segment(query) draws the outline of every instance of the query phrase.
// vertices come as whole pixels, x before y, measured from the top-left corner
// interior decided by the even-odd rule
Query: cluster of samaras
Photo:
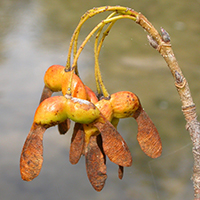
[[[127,144],[117,130],[118,119],[132,117],[137,121],[138,127],[137,139],[142,150],[150,157],[155,158],[161,155],[162,147],[160,138],[156,128],[142,107],[138,98],[134,93],[126,91],[117,92],[109,96],[109,98],[98,98],[92,90],[84,84],[78,76],[72,71],[66,71],[64,66],[56,65],[52,65],[46,72],[44,78],[45,86],[42,95],[40,103],[35,113],[33,123],[22,150],[20,162],[20,166],[21,176],[23,180],[30,181],[39,175],[43,161],[43,134],[47,128],[57,125],[59,130],[60,134],[65,134],[68,130],[70,126],[70,120],[74,121],[75,124],[70,146],[69,159],[72,164],[76,164],[79,160],[82,154],[85,156],[86,168],[87,174],[90,181],[95,190],[101,191],[104,186],[107,177],[106,170],[106,156],[114,163],[119,166],[118,175],[121,180],[123,176],[123,167],[129,167],[132,163],[132,158]],[[51,96],[53,92],[62,91],[63,96]],[[66,95],[70,81],[71,81],[71,95]]]

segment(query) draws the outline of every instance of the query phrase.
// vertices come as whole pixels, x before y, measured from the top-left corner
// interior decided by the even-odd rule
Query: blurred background
[[[56,127],[50,128],[44,135],[44,160],[43,167],[39,176],[31,182],[25,182],[21,180],[19,169],[19,160],[22,147],[32,124],[34,113],[38,105],[43,86],[43,76],[48,67],[54,64],[65,65],[71,37],[82,15],[88,10],[94,7],[108,5],[118,5],[130,7],[143,14],[150,20],[157,29],[164,28],[169,32],[173,49],[180,66],[189,83],[192,95],[197,108],[197,114],[200,114],[200,59],[199,55],[200,43],[200,0],[167,1],[163,0],[143,0],[139,1],[127,0],[92,1],[88,0],[81,1],[73,0],[0,0],[0,7],[0,128],[0,193],[1,199],[40,200],[38,199],[59,200],[67,199],[74,200],[80,199],[84,200],[93,199],[100,200],[105,199],[114,200],[118,199],[129,200],[133,199],[140,200],[150,200],[154,199],[161,200],[184,200],[193,198],[193,191],[191,179],[193,162],[192,153],[192,146],[189,134],[185,129],[185,120],[181,110],[181,103],[168,67],[160,55],[148,44],[145,31],[131,20],[125,19],[118,21],[113,27],[105,41],[100,56],[100,65],[104,82],[110,94],[122,90],[128,90],[136,93],[139,97],[145,110],[149,115],[159,131],[163,145],[163,153],[161,157],[154,160],[146,156],[141,150],[136,140],[137,130],[137,123],[132,119],[120,120],[119,131],[127,142],[133,157],[133,165],[125,170],[124,180],[119,180],[117,174],[118,167],[107,159],[107,171],[108,177],[104,189],[100,192],[95,192],[87,179],[84,156],[75,167],[69,163],[69,148],[72,130],[64,136],[59,135]],[[94,61],[93,48],[95,36],[94,35],[85,47],[79,59],[78,64],[82,80],[94,90]],[[87,21],[81,30],[79,44],[102,18],[109,14],[101,14]]]

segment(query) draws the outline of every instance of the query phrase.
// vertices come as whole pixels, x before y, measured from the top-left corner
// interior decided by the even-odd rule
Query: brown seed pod
[[[134,94],[134,93],[126,91],[120,91],[122,92],[118,92],[111,95],[110,102],[112,106],[114,114],[113,113],[113,117],[118,118],[124,118],[131,117],[138,108],[140,104],[138,97]]]
[[[66,120],[58,124],[58,130],[61,135],[63,135],[70,129],[70,125],[71,123],[69,118],[66,119]]]
[[[124,167],[119,165],[118,172],[118,178],[121,179],[123,178],[124,168]]]
[[[162,152],[162,145],[160,137],[158,132],[155,126],[147,114],[143,109],[141,106],[140,107],[134,115],[133,117],[136,119],[138,126],[138,128],[137,139],[141,148],[145,154],[152,158],[156,158],[160,156]]]
[[[87,175],[91,184],[96,191],[100,191],[103,189],[105,182],[107,178],[106,171],[106,164],[105,155],[102,150],[101,148],[102,144],[101,137],[100,135],[96,136],[91,136],[88,144],[86,148],[85,155],[86,167]]]
[[[51,96],[53,92],[52,90],[45,85],[43,89],[40,101],[40,103],[46,99],[50,97],[51,97]]]
[[[102,115],[101,114],[101,118],[95,121],[94,121],[93,125],[96,127],[97,127],[101,134],[103,142],[103,149],[105,153],[111,161],[118,165],[122,166],[127,167],[131,166],[132,162],[132,159],[131,154],[128,147],[126,143],[122,137],[111,123]]]
[[[70,148],[69,157],[70,163],[74,165],[75,164],[77,164],[83,152],[84,146],[84,134],[83,125],[79,123],[75,123],[73,134],[71,139],[71,143]]]
[[[38,176],[41,170],[43,162],[43,135],[46,129],[45,127],[34,124],[33,124],[29,133],[24,144],[21,155],[20,160],[20,168],[21,178],[26,181],[30,181],[34,179],[34,178]]]

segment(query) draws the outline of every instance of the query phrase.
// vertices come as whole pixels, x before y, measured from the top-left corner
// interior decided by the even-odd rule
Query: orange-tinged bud
[[[118,118],[124,118],[131,117],[134,113],[139,107],[140,103],[138,98],[134,93],[127,91],[120,91],[122,92],[118,92],[111,95],[110,101],[114,112],[113,117]]]
[[[49,67],[46,72],[44,77],[44,81],[45,85],[49,88],[54,92],[56,92],[61,91],[62,87],[63,77],[67,72],[64,71],[65,67],[61,65],[53,65]]]

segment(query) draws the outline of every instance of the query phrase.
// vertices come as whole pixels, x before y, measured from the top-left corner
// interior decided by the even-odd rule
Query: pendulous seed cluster
[[[86,169],[88,178],[91,184],[96,191],[101,191],[105,184],[107,178],[106,167],[106,157],[118,166],[118,175],[119,179],[123,179],[124,167],[132,166],[132,158],[131,153],[125,141],[117,130],[117,126],[121,118],[134,118],[138,125],[137,140],[143,152],[148,156],[152,158],[156,158],[160,156],[162,152],[162,146],[159,134],[155,126],[143,108],[139,99],[135,94],[129,91],[120,91],[110,95],[107,91],[103,83],[99,67],[98,57],[104,40],[112,27],[117,20],[125,18],[131,19],[145,27],[150,25],[150,23],[145,23],[146,18],[132,9],[119,6],[106,6],[104,7],[94,8],[85,13],[82,17],[71,39],[66,67],[59,65],[53,65],[48,68],[44,76],[44,88],[41,97],[39,106],[36,110],[32,125],[24,144],[21,154],[20,161],[20,168],[21,178],[26,181],[30,181],[37,177],[41,170],[43,162],[43,134],[49,128],[57,125],[59,133],[62,135],[67,133],[70,127],[71,121],[75,122],[72,135],[69,156],[69,160],[73,165],[78,163],[81,156],[85,156]],[[97,89],[97,94],[82,82],[79,76],[77,65],[77,60],[83,48],[95,32],[98,31],[95,40],[94,50],[95,66],[95,77]],[[78,49],[77,49],[80,30],[85,21],[97,14],[108,11],[113,11],[110,15],[99,23],[88,35]],[[167,42],[170,39],[162,29],[162,35]],[[62,92],[62,96],[52,96],[53,92]],[[73,63],[70,67],[70,62],[73,47]],[[101,34],[106,24],[109,24],[103,34]],[[99,42],[100,35],[103,36]]]
[[[107,177],[106,170],[106,156],[114,163],[119,166],[119,178],[123,178],[123,167],[129,167],[132,163],[132,156],[126,143],[117,130],[118,119],[132,117],[138,122],[138,129],[137,138],[142,150],[150,157],[155,158],[161,155],[162,147],[160,138],[156,128],[142,107],[139,99],[134,93],[127,91],[121,91],[113,94],[108,98],[102,98],[99,100],[93,91],[89,87],[84,85],[80,78],[77,75],[73,74],[71,89],[72,95],[70,96],[65,94],[67,85],[69,84],[69,75],[72,72],[65,72],[65,66],[53,65],[47,71],[44,78],[45,86],[42,95],[40,104],[36,110],[32,126],[25,142],[21,155],[20,164],[21,176],[23,180],[30,181],[39,175],[43,161],[43,134],[47,128],[58,125],[60,134],[65,134],[68,130],[70,126],[70,120],[75,122],[74,130],[72,136],[69,156],[71,164],[76,164],[82,155],[85,155],[86,169],[90,181],[95,190],[101,191],[104,186]],[[62,91],[63,96],[51,96],[54,91]]]

